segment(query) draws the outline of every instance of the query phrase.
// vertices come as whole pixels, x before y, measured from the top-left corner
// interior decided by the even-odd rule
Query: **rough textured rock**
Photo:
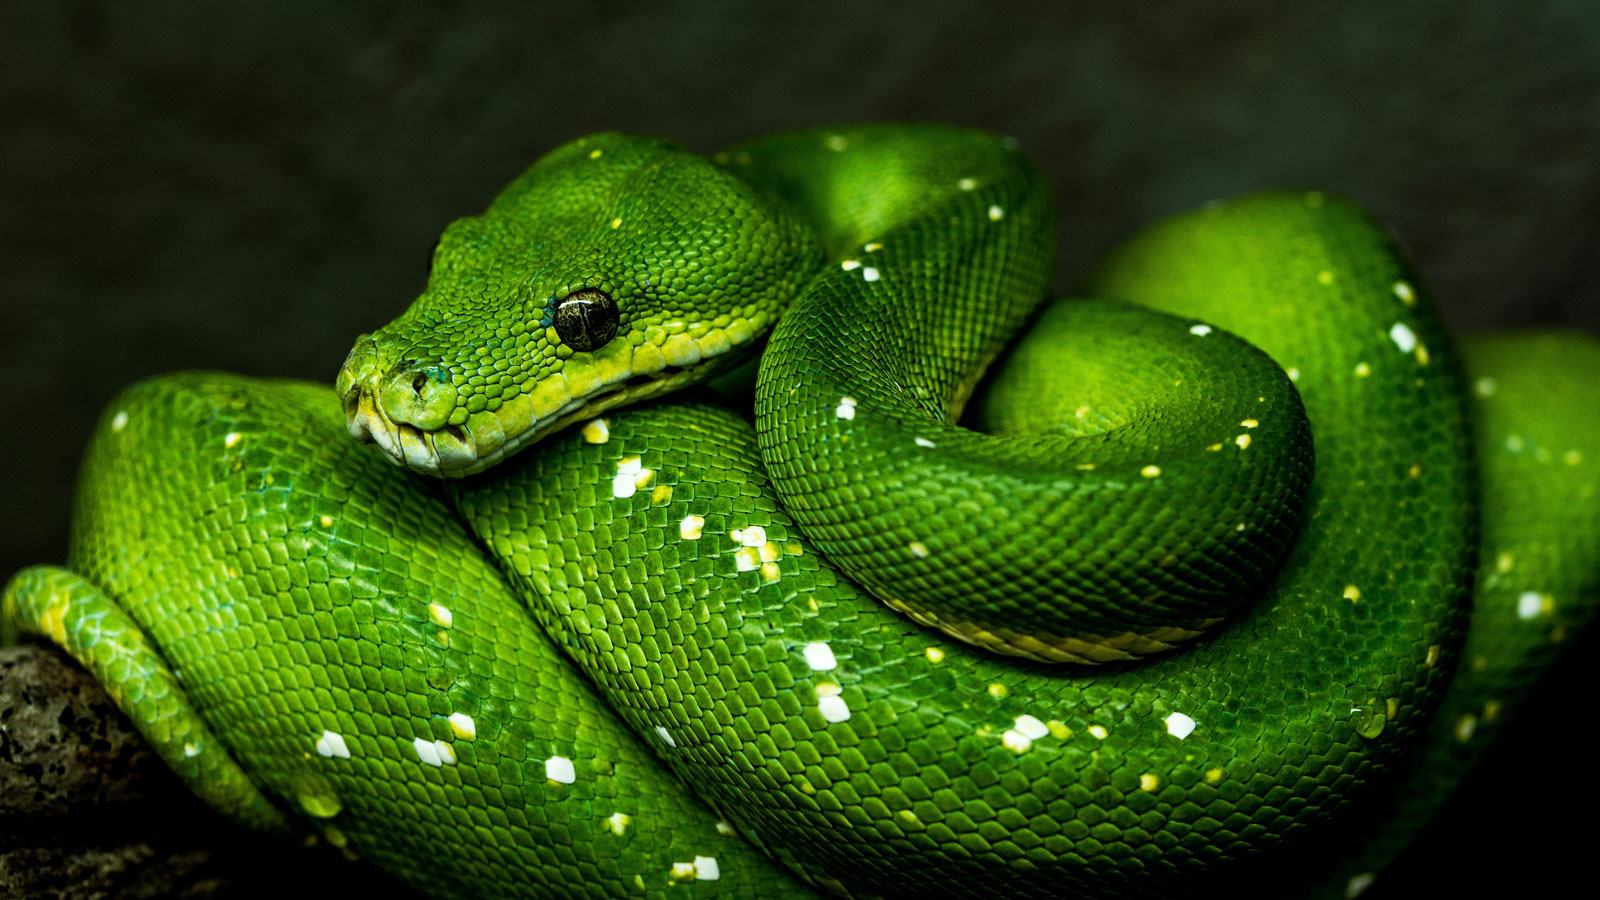
[[[401,900],[411,895],[364,865],[349,862],[326,848],[304,848],[244,831],[225,822],[187,792],[86,672],[54,648],[25,645],[0,649],[0,896],[19,899],[94,900],[101,898],[184,898],[188,900],[250,900],[291,895],[313,897],[340,895],[347,890],[382,888],[386,895]]]

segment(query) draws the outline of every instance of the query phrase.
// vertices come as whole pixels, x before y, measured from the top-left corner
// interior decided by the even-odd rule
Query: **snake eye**
[[[553,324],[561,340],[573,349],[579,351],[592,351],[604,346],[615,336],[619,322],[618,308],[612,298],[597,289],[584,288],[559,301],[554,309]]]

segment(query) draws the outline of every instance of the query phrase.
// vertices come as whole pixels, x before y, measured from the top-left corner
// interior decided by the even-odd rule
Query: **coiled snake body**
[[[1439,786],[1361,804],[1387,772],[1401,784],[1454,777],[1542,657],[1585,619],[1598,591],[1600,423],[1585,392],[1600,373],[1600,345],[1571,334],[1484,339],[1463,364],[1418,281],[1382,229],[1350,202],[1316,193],[1252,195],[1158,224],[1112,255],[1083,293],[1119,301],[1059,301],[1041,311],[1054,245],[1046,187],[1025,158],[994,136],[940,126],[875,126],[775,136],[706,160],[659,141],[605,133],[559,147],[439,242],[427,292],[398,320],[356,343],[334,393],[323,386],[186,372],[135,385],[109,406],[84,463],[69,569],[25,569],[5,592],[6,628],[49,637],[86,663],[179,774],[218,810],[267,830],[313,830],[438,897],[806,896],[1114,897],[1229,892],[1274,871],[1270,896],[1358,893],[1436,803]],[[699,399],[654,398],[713,377],[770,331],[755,397],[756,423]],[[1461,648],[1478,551],[1481,468],[1484,555],[1465,671],[1441,702]]]

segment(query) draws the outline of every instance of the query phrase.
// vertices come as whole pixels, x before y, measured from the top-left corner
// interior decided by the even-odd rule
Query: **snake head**
[[[337,386],[353,437],[376,442],[393,461],[431,475],[458,476],[480,471],[572,422],[697,382],[731,364],[765,332],[818,265],[822,253],[807,227],[783,206],[708,161],[671,143],[608,132],[575,141],[552,151],[504,190],[485,213],[450,224],[438,241],[426,290],[399,318],[357,341],[343,365]]]

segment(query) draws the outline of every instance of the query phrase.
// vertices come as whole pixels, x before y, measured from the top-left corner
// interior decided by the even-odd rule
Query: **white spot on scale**
[[[916,437],[913,442],[918,446],[925,448],[933,448],[937,445],[932,441],[922,437]]]
[[[350,759],[350,753],[346,743],[340,734],[325,729],[316,744],[317,753],[326,758],[333,758]]]
[[[855,416],[857,402],[853,397],[845,396],[840,399],[835,411],[836,415],[839,419],[852,420]]]
[[[1403,281],[1396,281],[1392,286],[1392,290],[1396,297],[1400,299],[1406,306],[1411,306],[1415,305],[1416,297],[1413,287],[1407,282]]]
[[[631,820],[630,816],[624,813],[616,812],[606,819],[608,829],[615,835],[622,836]]]
[[[831,682],[824,682],[817,685],[815,689],[818,696],[818,707],[825,720],[831,723],[836,723],[846,721],[850,718],[850,711],[846,703],[840,694],[842,690],[838,684]]]
[[[436,624],[443,628],[450,628],[453,622],[453,614],[449,609],[437,603],[430,603],[428,608],[430,619]]]
[[[201,748],[193,742],[185,742],[183,746],[184,754],[186,758],[191,758],[200,754]]]
[[[698,515],[687,515],[680,523],[680,537],[687,540],[698,540],[702,537],[705,519]]]
[[[729,533],[731,538],[746,547],[761,548],[768,540],[763,526],[753,525],[742,529],[735,529]]]
[[[1522,620],[1531,620],[1538,617],[1545,610],[1545,596],[1537,592],[1528,591],[1520,594],[1518,598],[1518,617]]]
[[[1397,322],[1390,328],[1388,335],[1402,353],[1410,353],[1416,348],[1417,342],[1415,334],[1406,324]]]
[[[110,424],[110,426],[113,432],[121,432],[126,426],[129,419],[128,414],[124,411],[118,411],[114,416]]]
[[[676,747],[676,742],[668,730],[663,726],[655,726],[656,734],[669,746]]]
[[[224,436],[224,445],[228,448],[234,448],[242,439],[242,435],[237,432],[230,432]]]
[[[696,856],[693,861],[696,880],[717,880],[720,876],[720,870],[715,857]]]
[[[976,179],[969,177],[965,177],[960,179],[957,183],[958,188],[963,191],[972,191],[977,185]]]
[[[445,763],[439,751],[437,742],[418,737],[413,740],[414,749],[420,761],[428,765],[439,767]]]
[[[1494,395],[1498,388],[1498,384],[1495,378],[1489,377],[1484,377],[1479,379],[1475,382],[1474,389],[1476,394],[1480,397],[1486,398]]]
[[[987,210],[988,218],[992,221],[998,221],[1004,217],[1004,211],[999,205],[991,205]]]
[[[1366,872],[1351,877],[1347,883],[1344,896],[1348,900],[1354,900],[1363,894],[1376,880],[1376,873]]]
[[[923,543],[919,541],[913,541],[908,544],[909,551],[917,558],[927,558],[930,554],[929,548]]]
[[[1195,720],[1189,716],[1180,712],[1172,712],[1163,720],[1169,734],[1183,740],[1192,733],[1196,726]]]
[[[596,444],[605,444],[609,439],[609,431],[607,419],[597,418],[584,425],[581,432],[583,438],[587,443]]]
[[[458,739],[470,742],[475,740],[476,736],[475,722],[472,717],[466,714],[457,712],[450,715],[448,720],[451,726],[453,734]]]
[[[1004,732],[1001,740],[1002,746],[1015,753],[1023,753],[1031,748],[1032,739],[1015,729],[1009,729]]]
[[[1249,434],[1240,434],[1235,438],[1235,442],[1241,450],[1248,448],[1253,440]]]
[[[866,267],[862,269],[863,279],[868,282],[874,282],[878,280],[880,276],[879,270],[874,267]]]
[[[1210,334],[1213,330],[1210,326],[1203,324],[1197,324],[1190,327],[1190,333],[1199,336],[1205,336]]]
[[[560,756],[553,756],[545,761],[546,776],[548,780],[564,784],[572,784],[576,779],[575,769],[572,759]]]
[[[845,259],[840,264],[842,271],[852,271],[858,268],[860,268],[861,264],[858,260],[852,259]]]
[[[829,671],[837,667],[836,658],[827,642],[813,642],[806,645],[803,650],[804,657],[812,670],[817,671]]]
[[[825,142],[825,146],[832,151],[843,151],[848,145],[847,139],[844,135],[833,134],[826,137]]]
[[[1031,715],[1025,714],[1014,719],[1014,730],[1031,740],[1035,740],[1045,737],[1049,732],[1049,728],[1042,721]]]

